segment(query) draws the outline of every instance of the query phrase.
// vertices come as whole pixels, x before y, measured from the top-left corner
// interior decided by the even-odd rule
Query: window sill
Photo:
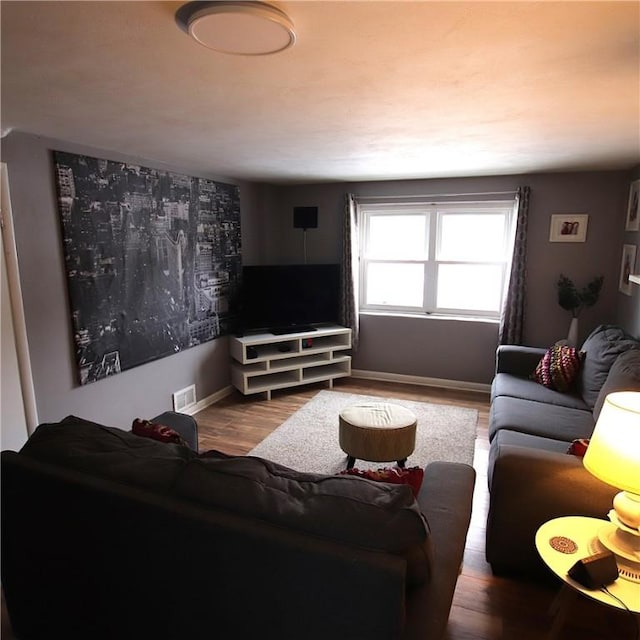
[[[430,313],[432,314],[393,311],[367,310],[361,310],[359,315],[386,317],[407,318],[429,320],[435,320],[454,321],[480,323],[493,324],[499,324],[499,319],[489,318],[478,316],[461,316],[446,314],[442,314]]]

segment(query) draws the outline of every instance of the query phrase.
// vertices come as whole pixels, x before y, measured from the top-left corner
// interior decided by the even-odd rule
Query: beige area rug
[[[417,417],[416,444],[414,453],[407,459],[406,467],[418,466],[423,467],[430,462],[439,460],[472,464],[477,427],[478,414],[476,410],[453,406],[369,396],[322,390],[252,450],[248,455],[261,457],[300,471],[322,473],[335,473],[346,469],[346,455],[340,448],[338,440],[339,411],[351,405],[374,402],[388,402],[403,406],[413,411]],[[376,468],[395,465],[394,460],[387,463],[376,463],[357,460],[355,466],[360,469]]]

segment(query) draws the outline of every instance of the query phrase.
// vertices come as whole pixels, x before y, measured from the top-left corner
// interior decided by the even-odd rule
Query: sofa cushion
[[[188,461],[197,456],[192,450],[181,445],[162,443],[152,439],[139,437],[127,431],[94,423],[74,416],[69,416],[60,422],[40,425],[22,448],[20,453],[43,462],[60,465],[95,476],[107,478],[120,483],[148,489],[169,491],[176,478]]]
[[[566,392],[570,390],[574,384],[579,372],[582,360],[581,355],[576,348],[560,345],[554,345],[547,350],[536,367],[532,377],[534,381],[548,388],[562,392]]]
[[[499,396],[506,396],[539,402],[578,409],[587,411],[589,409],[581,397],[575,393],[564,393],[551,389],[545,387],[532,380],[523,378],[506,373],[498,373],[494,378],[492,383],[491,396],[492,401]]]
[[[489,437],[491,441],[499,431],[503,429],[565,441],[565,451],[568,442],[578,438],[586,438],[590,437],[594,427],[594,422],[592,414],[589,410],[583,410],[504,396],[499,396],[493,402],[490,408],[489,425]]]
[[[367,548],[389,552],[405,556],[408,562],[408,580],[418,582],[428,578],[431,554],[428,525],[408,486],[374,482],[348,476],[316,474],[299,472],[260,458],[249,456],[239,456],[225,459],[203,458],[190,462],[177,482],[175,488],[177,494],[194,501],[317,536]]]
[[[610,369],[619,355],[631,349],[640,349],[640,343],[618,326],[612,325],[600,325],[590,334],[583,344],[581,350],[586,353],[578,382],[578,389],[583,399],[592,410],[595,406],[600,391],[606,380]]]
[[[605,399],[608,394],[619,391],[640,391],[640,349],[631,349],[618,356],[611,368],[605,382],[600,391],[593,410],[594,418],[597,421]]]

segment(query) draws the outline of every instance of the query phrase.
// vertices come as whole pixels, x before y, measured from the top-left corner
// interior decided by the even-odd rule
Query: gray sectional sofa
[[[22,640],[60,638],[90,640],[182,640],[273,637],[285,640],[343,638],[436,640],[444,636],[461,563],[470,519],[475,473],[469,465],[439,462],[428,464],[420,493],[415,499],[410,488],[351,477],[300,473],[256,457],[231,457],[215,452],[198,453],[187,446],[163,443],[70,416],[60,423],[40,425],[20,452],[2,451],[2,583],[15,635]]]
[[[548,574],[535,549],[535,534],[540,525],[553,518],[568,515],[581,515],[606,518],[617,489],[599,481],[582,466],[582,458],[566,453],[572,440],[590,437],[606,395],[614,391],[631,390],[640,391],[640,342],[615,325],[601,325],[594,330],[581,347],[584,357],[575,385],[569,392],[563,393],[545,387],[530,378],[546,349],[508,345],[497,348],[496,371],[492,386],[489,426],[490,447],[488,477],[490,500],[486,532],[486,557],[496,574],[518,574],[541,577]]]

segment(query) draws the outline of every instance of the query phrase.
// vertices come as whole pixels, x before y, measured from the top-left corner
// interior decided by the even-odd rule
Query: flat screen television
[[[340,264],[306,264],[295,265],[244,266],[242,272],[242,279],[240,287],[238,335],[263,330],[278,334],[310,330],[310,325],[325,323],[339,323],[340,307]]]

